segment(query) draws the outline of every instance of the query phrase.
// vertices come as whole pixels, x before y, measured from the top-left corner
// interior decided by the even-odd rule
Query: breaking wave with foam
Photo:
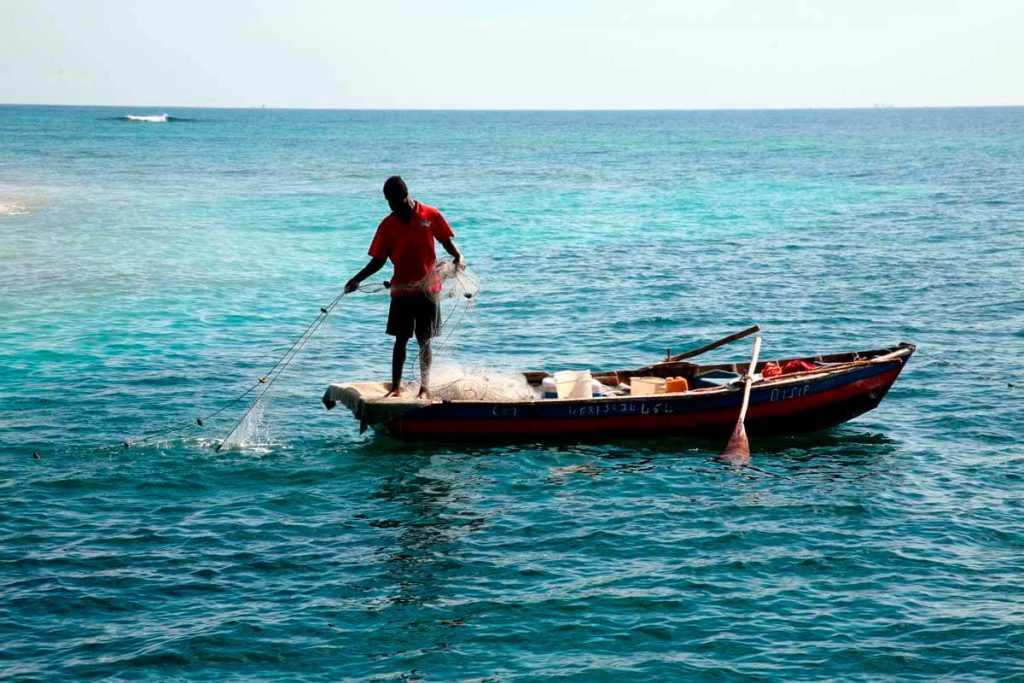
[[[163,123],[169,122],[171,119],[170,115],[166,114],[154,115],[127,115],[123,118],[129,121],[140,122]]]
[[[161,114],[129,114],[118,116],[108,117],[102,120],[127,122],[138,123],[159,123],[182,122],[195,121],[195,119],[177,117],[165,113]]]

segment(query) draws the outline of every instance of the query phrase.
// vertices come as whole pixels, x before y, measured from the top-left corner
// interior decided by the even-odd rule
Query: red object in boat
[[[785,361],[785,364],[780,366],[778,362],[773,361],[766,363],[761,372],[763,378],[767,379],[780,376],[801,372],[816,370],[819,366],[803,360],[797,359]]]
[[[786,375],[798,372],[802,372],[814,370],[818,368],[815,364],[803,360],[795,359],[786,362],[781,368],[781,375]]]

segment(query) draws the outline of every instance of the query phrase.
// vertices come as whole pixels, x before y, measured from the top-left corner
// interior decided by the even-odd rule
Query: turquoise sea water
[[[1024,669],[1024,463],[1021,385],[1024,373],[1024,109],[591,113],[283,111],[2,106],[0,110],[0,679],[5,680],[648,680],[1020,680]],[[577,445],[411,446],[364,434],[344,410],[324,411],[318,400],[327,382],[386,377],[390,354],[384,295],[348,296],[268,397],[259,427],[246,429],[241,445],[213,452],[239,410],[150,445],[123,450],[117,444],[211,413],[266,372],[363,262],[374,227],[387,210],[379,186],[401,172],[416,197],[444,211],[483,290],[444,361],[468,367],[544,369],[630,367],[760,322],[766,357],[860,349],[913,340],[921,348],[879,409],[837,429],[798,438],[753,441],[753,466],[740,470],[718,463],[716,445],[671,439]],[[709,359],[743,359],[750,340],[710,353]],[[166,112],[180,120],[136,124],[120,117]]]

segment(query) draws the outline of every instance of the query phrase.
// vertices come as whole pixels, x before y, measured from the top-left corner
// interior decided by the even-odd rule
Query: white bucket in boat
[[[588,398],[592,397],[592,377],[590,371],[560,371],[554,373],[554,379],[557,389],[557,394],[559,399],[570,398]]]
[[[557,386],[553,377],[544,377],[541,384],[542,390],[542,397],[545,399],[552,399],[558,397]]]

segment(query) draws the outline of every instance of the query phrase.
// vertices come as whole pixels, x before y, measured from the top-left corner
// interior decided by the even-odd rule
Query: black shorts
[[[422,292],[392,298],[386,330],[387,334],[400,338],[411,338],[415,332],[416,339],[423,340],[428,339],[438,334],[440,325],[440,306],[437,299]]]

